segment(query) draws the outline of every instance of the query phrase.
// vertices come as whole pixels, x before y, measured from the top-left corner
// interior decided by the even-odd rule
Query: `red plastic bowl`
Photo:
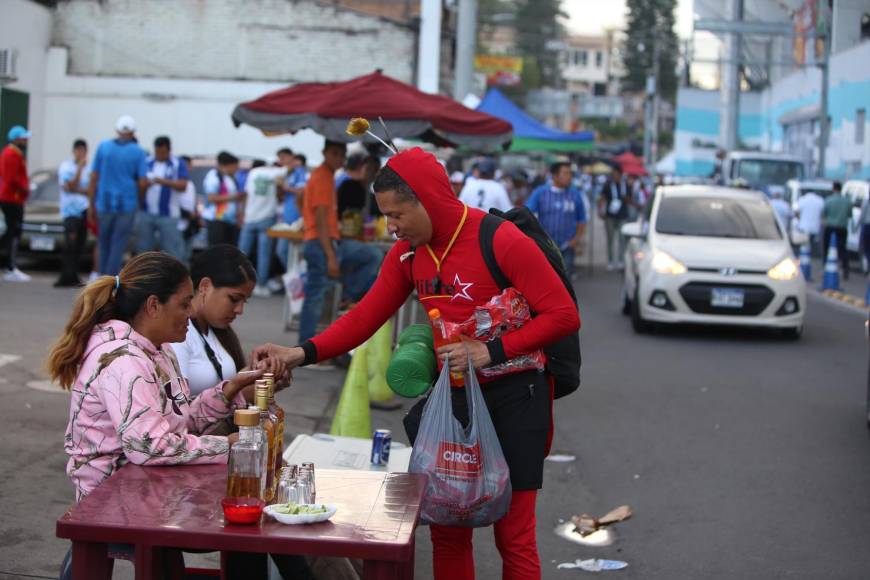
[[[237,524],[252,524],[257,523],[260,519],[265,503],[262,499],[246,497],[242,498],[234,497],[226,497],[221,500],[222,507],[226,522]]]

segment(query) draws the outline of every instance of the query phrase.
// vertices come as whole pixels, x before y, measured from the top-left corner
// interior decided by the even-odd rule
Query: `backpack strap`
[[[491,275],[500,289],[503,290],[511,286],[511,282],[501,269],[497,262],[494,251],[494,239],[495,233],[498,228],[505,220],[488,212],[484,217],[481,223],[479,234],[480,245],[483,258]]]

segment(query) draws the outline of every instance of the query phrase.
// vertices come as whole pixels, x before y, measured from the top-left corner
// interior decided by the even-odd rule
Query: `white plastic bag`
[[[288,302],[289,313],[293,316],[297,316],[301,313],[302,305],[304,298],[304,288],[307,272],[306,261],[299,259],[298,249],[291,246],[290,250],[291,254],[287,271],[283,276],[286,298]]]
[[[421,515],[423,523],[470,527],[485,527],[501,519],[508,511],[512,494],[509,470],[473,368],[469,365],[469,369],[465,376],[465,393],[467,397],[469,422],[465,430],[453,415],[449,371],[449,366],[446,362],[425,406],[410,461],[409,472],[427,474],[428,480]]]

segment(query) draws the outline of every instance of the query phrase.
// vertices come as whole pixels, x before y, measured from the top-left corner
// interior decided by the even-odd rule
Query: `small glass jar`
[[[296,504],[300,503],[299,493],[297,465],[291,465],[281,469],[279,482],[276,494],[276,503],[292,503]]]
[[[304,463],[298,470],[297,480],[300,491],[300,503],[309,504],[315,503],[316,499],[316,489],[314,477],[314,469]]]

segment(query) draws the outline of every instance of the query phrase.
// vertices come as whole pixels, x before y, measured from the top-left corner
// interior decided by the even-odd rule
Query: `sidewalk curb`
[[[838,291],[811,289],[809,295],[813,296],[823,301],[854,313],[867,317],[867,310],[868,306],[863,299]]]

